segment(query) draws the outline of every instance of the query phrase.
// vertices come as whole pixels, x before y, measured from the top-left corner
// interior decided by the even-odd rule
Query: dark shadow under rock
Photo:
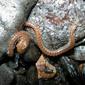
[[[72,23],[78,22],[77,24],[77,28],[75,32],[75,38],[76,42],[80,40],[85,37],[85,14],[84,10],[85,11],[84,7],[85,3],[83,0],[73,0],[73,2],[69,2],[69,0],[62,1],[60,0],[61,1],[57,0],[59,1],[55,0],[48,0],[50,1],[39,0],[39,1],[35,7],[30,15],[31,16],[27,19],[30,21],[35,24],[38,24],[40,27],[42,33],[40,34],[42,34],[43,42],[46,47],[51,50],[54,50],[59,48],[66,44],[68,42],[69,36],[68,29],[71,23],[74,22]],[[55,23],[52,23],[49,21],[50,20],[45,17],[48,16],[49,13],[53,15],[53,17],[57,17],[62,21],[63,19],[63,23],[61,24],[58,23],[56,26]],[[36,43],[37,43],[35,36],[34,38],[35,34],[36,33],[31,32],[28,30],[29,32],[32,36]],[[69,18],[66,18],[67,17]]]
[[[26,75],[27,82],[31,83],[29,84],[32,85],[38,85],[38,81],[37,70],[35,66],[32,66],[27,70]]]
[[[29,46],[27,49],[27,50],[23,56],[23,61],[26,63],[36,62],[39,58],[41,54],[41,52],[38,47],[34,42],[32,39]]]
[[[6,65],[7,64],[2,64],[0,67],[0,85],[11,85],[12,81],[13,83],[14,78],[14,74],[13,70]]]
[[[29,85],[29,83],[27,83],[26,78],[25,76],[21,75],[17,75],[16,78],[16,84],[13,85]]]

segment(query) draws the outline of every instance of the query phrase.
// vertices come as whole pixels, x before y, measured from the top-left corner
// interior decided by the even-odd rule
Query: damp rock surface
[[[26,20],[26,19],[28,16],[33,6],[36,4],[37,0],[18,0],[20,1],[16,0],[0,0],[0,56],[1,56],[3,52],[7,49],[7,45],[8,41],[13,33],[18,30],[22,29],[22,27],[24,23]]]

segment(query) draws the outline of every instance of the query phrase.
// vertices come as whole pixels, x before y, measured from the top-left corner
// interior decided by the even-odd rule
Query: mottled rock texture
[[[31,10],[35,4],[36,4],[37,0],[0,0],[0,56],[1,56],[3,52],[7,49],[7,45],[8,41],[13,33],[17,30],[22,29],[22,26],[26,20],[26,19],[28,16]]]
[[[31,16],[27,19],[30,20],[32,23],[37,24],[39,25],[42,32],[42,36],[44,45],[51,50],[57,49],[58,48],[62,46],[68,42],[69,34],[68,29],[71,23],[78,22],[77,25],[77,29],[75,33],[75,40],[77,41],[85,37],[85,1],[83,0],[39,0],[37,4],[30,15]],[[56,25],[50,22],[49,21],[46,17],[48,14],[49,13],[50,13],[54,15],[55,16],[56,16],[62,20],[63,20],[63,23],[62,24],[58,24]],[[36,40],[37,39],[33,36],[35,36],[32,30],[31,34],[33,38],[34,37],[35,42]]]
[[[84,32],[85,27],[84,25],[85,21],[84,23],[85,18],[84,20],[85,13],[84,10],[85,12],[84,8],[85,4],[84,6],[85,2],[83,0],[79,1],[74,0],[73,3],[70,3],[69,0],[51,0],[50,2],[46,2],[42,0],[40,0],[35,7],[30,15],[29,19],[27,20],[29,20],[36,24],[37,23],[41,28],[42,32],[42,36],[44,40],[44,42],[46,46],[47,47],[51,49],[54,49],[59,47],[66,43],[67,43],[67,37],[69,36],[67,32],[68,32],[68,28],[70,23],[72,22],[79,21],[78,26],[76,33],[76,37],[77,36],[83,31]],[[53,13],[51,14],[58,16],[61,20],[65,15],[66,13],[67,15],[69,18],[70,19],[64,20],[64,22],[61,26],[59,23],[56,27],[56,25],[49,22],[47,18],[46,20],[46,15],[49,13]],[[36,41],[36,38],[35,39]]]

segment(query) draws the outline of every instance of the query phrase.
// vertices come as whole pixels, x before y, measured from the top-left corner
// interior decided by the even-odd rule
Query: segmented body
[[[27,32],[23,31],[19,31],[19,32],[14,33],[11,38],[8,44],[8,50],[7,54],[10,56],[13,56],[14,52],[15,47],[17,51],[17,52],[21,54],[23,54],[26,50],[29,44],[30,40],[30,39]]]
[[[54,56],[52,57],[60,55],[66,52],[74,47],[75,43],[75,34],[74,36],[75,32],[74,34],[76,27],[77,26],[73,23],[69,28],[69,31],[70,35],[68,43],[62,47],[59,48],[59,49],[52,51],[46,48],[43,44],[43,42],[40,28],[39,27],[39,26],[34,25],[30,22],[28,20],[28,23],[27,21],[25,25],[28,27],[31,27],[34,31],[36,36],[37,42],[38,45],[41,51],[45,54],[49,56]]]

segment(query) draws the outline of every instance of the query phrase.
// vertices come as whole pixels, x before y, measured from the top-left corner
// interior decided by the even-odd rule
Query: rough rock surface
[[[23,24],[26,20],[27,16],[29,15],[30,11],[36,3],[38,1],[36,0],[18,0],[20,1],[16,0],[0,0],[0,56],[1,56],[3,52],[7,49],[7,46],[8,40],[13,33],[17,30],[21,29]]]
[[[85,14],[85,1],[83,0],[71,0],[73,1],[69,0],[39,0],[37,4],[30,15],[30,16],[28,20],[30,20],[32,23],[37,24],[39,25],[42,32],[42,36],[44,45],[48,48],[52,50],[56,49],[62,46],[68,42],[69,35],[68,28],[71,22],[78,22],[77,25],[77,29],[75,33],[76,34],[75,37],[76,41],[77,41],[82,38],[85,37],[85,16],[84,18]],[[52,13],[53,15],[59,17],[62,21],[63,19],[63,23],[62,24],[58,24],[56,25],[50,22],[49,21],[46,17],[48,14],[48,13]],[[36,38],[32,35],[34,35],[32,31],[31,33],[32,37],[34,37],[35,42],[36,40]],[[66,15],[66,17],[69,17],[65,19],[64,19]]]

